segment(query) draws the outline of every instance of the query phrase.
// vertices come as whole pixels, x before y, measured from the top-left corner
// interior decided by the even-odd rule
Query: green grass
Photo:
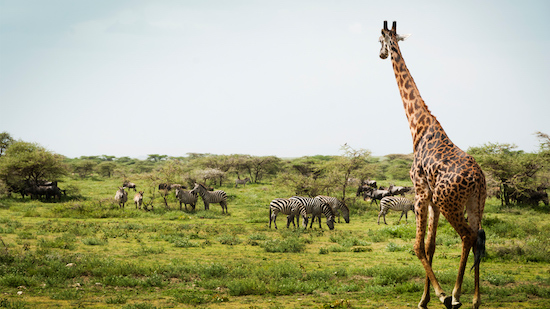
[[[153,211],[136,210],[131,203],[121,210],[112,200],[120,179],[73,179],[67,178],[59,187],[69,186],[77,198],[56,203],[46,203],[17,197],[0,199],[0,298],[0,308],[69,308],[78,307],[101,308],[111,307],[128,308],[291,308],[295,307],[318,308],[415,308],[423,289],[424,271],[413,251],[415,221],[396,223],[398,213],[388,213],[388,226],[376,224],[378,209],[359,199],[350,201],[351,224],[339,223],[332,232],[325,227],[302,230],[280,226],[278,230],[268,228],[269,202],[274,198],[292,196],[285,188],[275,188],[269,183],[249,184],[244,188],[235,188],[229,184],[221,188],[231,196],[227,216],[216,203],[206,212],[200,199],[195,212],[181,210],[172,195],[168,197],[169,208],[165,207],[163,199],[143,182],[135,180],[139,190],[145,190],[145,201],[154,205]],[[501,208],[496,200],[488,200],[483,224],[487,234],[487,255],[482,264],[482,300],[484,308],[510,307],[527,308],[545,308],[550,295],[550,215],[547,208]],[[434,268],[442,286],[450,293],[454,284],[461,245],[456,233],[445,220],[440,219]],[[466,272],[462,300],[466,308],[471,301],[473,292],[473,274]],[[440,307],[432,290],[432,307]],[[350,189],[349,196],[356,196]]]

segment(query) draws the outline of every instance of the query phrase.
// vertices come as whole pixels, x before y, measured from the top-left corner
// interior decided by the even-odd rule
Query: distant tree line
[[[320,194],[333,195],[345,199],[347,189],[351,186],[356,186],[362,180],[369,179],[399,181],[409,181],[409,171],[413,158],[412,154],[392,154],[381,157],[372,157],[370,151],[363,149],[355,149],[346,144],[341,147],[342,155],[336,156],[315,155],[291,159],[282,159],[275,156],[256,156],[240,154],[222,155],[203,153],[189,153],[181,157],[153,154],[142,160],[128,157],[117,157],[109,155],[85,156],[78,158],[68,158],[51,152],[36,144],[13,139],[6,131],[0,134],[0,193],[5,193],[27,182],[40,180],[55,181],[67,176],[85,178],[104,178],[117,177],[125,180],[137,176],[147,179],[152,183],[180,183],[192,186],[193,182],[199,182],[215,186],[221,186],[233,183],[235,179],[249,178],[252,183],[271,181],[278,185],[289,188],[299,195],[315,196]],[[487,176],[489,193],[499,197],[505,206],[522,200],[516,196],[535,191],[545,191],[550,185],[550,137],[546,134],[537,131],[537,136],[541,142],[540,150],[535,153],[526,153],[509,144],[489,144],[468,149],[468,153],[474,156],[481,166]]]

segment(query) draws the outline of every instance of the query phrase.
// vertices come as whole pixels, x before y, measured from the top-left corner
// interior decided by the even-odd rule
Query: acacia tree
[[[263,157],[249,157],[244,163],[243,168],[247,170],[250,176],[251,182],[256,183],[261,180],[267,175],[272,174],[276,174],[280,167],[281,159],[274,156],[265,156]]]
[[[20,141],[12,143],[6,151],[5,155],[0,158],[0,179],[13,191],[19,191],[23,189],[26,182],[38,183],[44,180],[54,181],[67,173],[67,168],[63,163],[64,157],[60,155],[50,152],[37,144]]]
[[[14,141],[14,140],[8,132],[4,132],[0,133],[0,157],[3,155],[6,150]]]
[[[344,152],[343,156],[336,157],[335,159],[327,162],[325,166],[326,166],[328,177],[331,178],[331,183],[342,189],[342,199],[345,200],[346,196],[346,191],[348,182],[352,175],[360,170],[364,170],[367,168],[368,158],[372,152],[364,149],[354,149],[346,144],[340,148]]]
[[[489,143],[479,147],[473,147],[468,149],[468,153],[474,156],[483,169],[490,177],[494,178],[501,193],[500,197],[502,204],[510,205],[512,194],[521,194],[528,190],[535,190],[540,187],[541,181],[539,177],[540,172],[548,168],[548,159],[536,153],[526,153],[520,150],[515,150],[516,146],[512,144]]]

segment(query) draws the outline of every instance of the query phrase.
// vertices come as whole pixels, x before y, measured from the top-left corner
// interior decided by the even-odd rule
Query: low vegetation
[[[152,154],[145,160],[101,156],[72,159],[50,154],[38,145],[12,140],[0,147],[0,308],[330,308],[416,308],[423,289],[424,271],[413,250],[415,231],[414,219],[397,223],[399,212],[388,212],[386,225],[376,223],[379,209],[355,195],[359,179],[376,179],[379,185],[411,186],[407,174],[411,158],[405,154],[374,158],[366,151],[343,147],[344,156],[317,156],[285,160],[274,157],[257,157],[242,155],[222,156],[192,153],[178,159]],[[550,294],[550,206],[539,203],[524,203],[510,195],[493,195],[487,200],[483,224],[487,237],[487,252],[481,267],[483,308],[546,308]],[[283,215],[279,229],[269,228],[269,204],[272,199],[297,195],[325,194],[344,199],[350,210],[350,223],[336,223],[333,231],[315,224],[312,229],[286,228]],[[540,189],[549,175],[546,162],[550,148],[544,143],[540,154],[530,161],[519,152],[510,152],[510,147],[489,146],[473,149],[490,179],[489,188]],[[442,218],[439,223],[434,268],[441,284],[450,294],[455,281],[461,243],[452,227]],[[189,188],[196,181],[226,192],[228,214],[216,203],[206,210],[200,197],[195,210],[181,210],[173,190],[159,190],[159,184],[180,184]],[[32,198],[13,193],[30,179],[55,181],[64,194],[61,198]],[[143,191],[143,209],[136,209],[132,202],[121,209],[113,196],[126,180],[135,183],[137,191]],[[473,274],[467,272],[461,301],[467,306],[473,295]],[[249,177],[251,182],[235,186],[234,179]],[[432,307],[440,307],[432,291]],[[126,188],[131,202],[135,192]],[[24,152],[26,161],[17,160]],[[514,158],[517,164],[506,164]]]
[[[113,198],[118,181],[109,178],[101,181],[65,178],[63,185],[80,187],[80,198],[54,203],[16,197],[0,199],[0,288],[0,307],[13,308],[57,307],[179,308],[183,307],[274,308],[304,307],[309,308],[407,308],[416,307],[423,287],[424,272],[412,250],[415,231],[414,224],[396,224],[399,213],[388,213],[388,226],[376,224],[378,209],[359,199],[348,199],[352,222],[336,224],[335,230],[319,229],[268,229],[268,204],[271,199],[281,195],[284,189],[267,182],[236,188],[232,185],[221,187],[231,198],[228,204],[229,214],[223,214],[220,207],[212,207],[206,212],[200,199],[195,212],[180,211],[174,196],[167,196],[169,210],[159,194],[153,202],[155,210],[145,211],[129,207],[119,209]],[[485,308],[509,307],[544,308],[550,296],[550,216],[548,207],[502,207],[496,198],[487,202],[484,226],[488,234],[488,255],[482,263],[482,295]],[[452,290],[461,245],[454,231],[445,220],[441,220],[435,262],[439,278],[447,290]],[[470,302],[473,288],[472,276],[467,273],[464,288],[464,303]],[[139,188],[146,181],[138,179],[134,181]]]

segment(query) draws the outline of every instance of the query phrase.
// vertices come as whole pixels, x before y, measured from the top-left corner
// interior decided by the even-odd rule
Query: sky
[[[356,150],[366,149],[376,156],[413,153],[412,141],[390,60],[380,60],[378,39],[384,20],[397,21],[397,33],[412,35],[400,45],[403,56],[424,100],[454,143],[463,150],[491,143],[507,143],[527,152],[537,152],[540,144],[534,133],[538,131],[550,134],[550,99],[546,92],[550,87],[550,1],[284,1],[209,1],[144,1],[0,0],[0,132],[7,132],[15,139],[37,143],[51,151],[72,158],[97,155],[127,156],[137,158],[153,154],[184,157],[187,153],[246,154],[258,156],[297,157],[319,155],[341,155],[344,143]]]

